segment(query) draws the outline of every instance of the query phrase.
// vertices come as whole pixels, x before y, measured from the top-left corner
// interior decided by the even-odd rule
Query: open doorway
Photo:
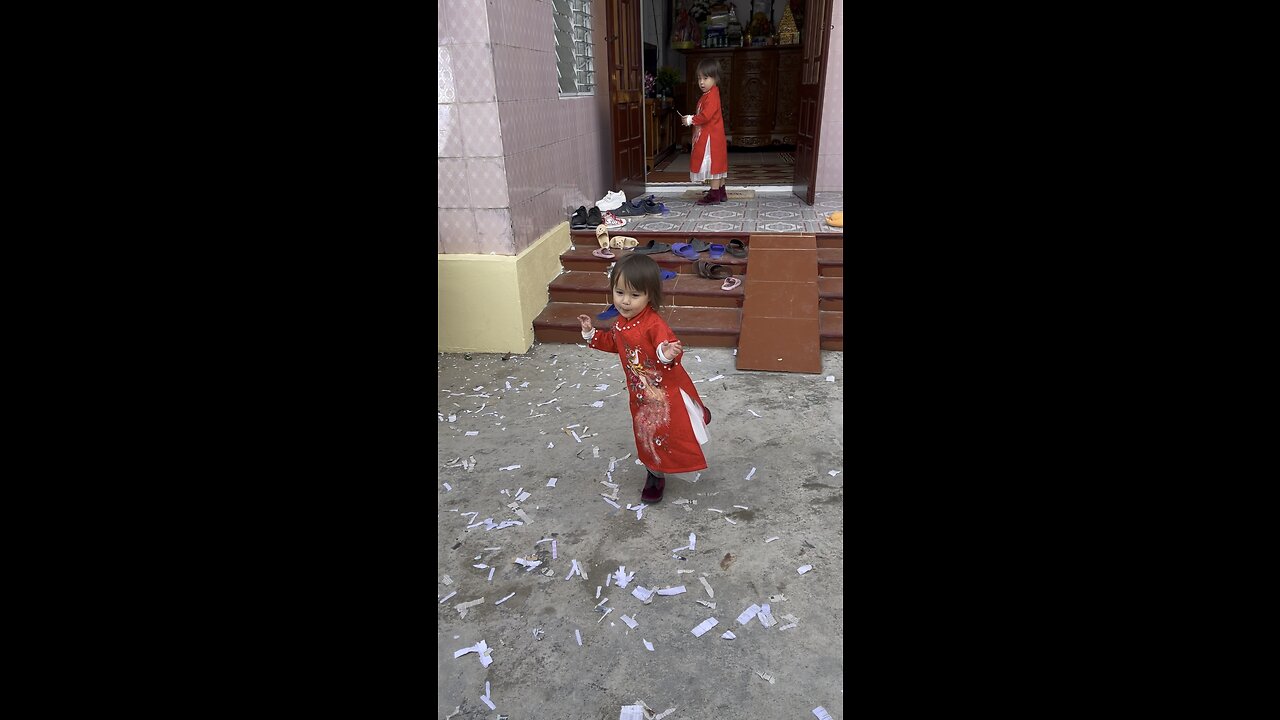
[[[694,113],[700,92],[696,80],[696,66],[703,58],[717,62],[721,72],[720,94],[725,110],[725,131],[730,166],[728,185],[738,187],[792,187],[795,170],[802,46],[796,29],[803,20],[805,0],[737,0],[733,2],[682,0],[645,0],[645,43],[655,46],[653,69],[646,64],[646,73],[655,76],[664,68],[674,71],[679,78],[671,94],[672,111],[663,112],[660,88],[654,101],[657,107],[644,113],[646,128],[646,186],[700,186],[689,182],[691,130],[680,123],[680,115]]]

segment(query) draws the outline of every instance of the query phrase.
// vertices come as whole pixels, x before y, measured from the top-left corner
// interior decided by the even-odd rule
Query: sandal
[[[650,240],[644,246],[635,248],[633,252],[637,254],[653,254],[662,253],[670,251],[671,246],[665,243],[660,243],[654,240]]]
[[[596,235],[598,243],[600,247],[606,249],[610,247],[610,242],[607,227],[602,224],[596,227]]]
[[[676,243],[671,247],[671,252],[678,256],[688,259],[698,259],[699,255],[698,251],[694,249],[689,243]]]
[[[746,247],[740,239],[731,239],[727,246],[727,250],[730,255],[740,258],[747,258],[747,251]]]
[[[709,252],[709,257],[712,259],[719,259],[725,254],[725,246],[718,243],[714,243],[710,245]]]
[[[598,248],[592,251],[592,255],[604,259],[612,259],[616,258],[616,255],[606,248]]]
[[[693,250],[699,253],[707,251],[711,246],[706,242],[700,239],[691,238],[688,243]]]
[[[616,249],[630,248],[634,248],[638,246],[639,242],[636,238],[628,236],[618,236],[612,238],[612,247]]]
[[[721,280],[725,280],[732,277],[732,272],[728,267],[718,264],[714,264],[701,260],[697,260],[694,264],[695,272],[701,277],[708,279]]]
[[[660,279],[663,281],[672,279],[676,278],[677,274],[676,272],[671,270],[661,269],[660,272]]]
[[[722,290],[727,291],[733,290],[742,284],[741,279],[731,276],[727,278],[721,288]]]

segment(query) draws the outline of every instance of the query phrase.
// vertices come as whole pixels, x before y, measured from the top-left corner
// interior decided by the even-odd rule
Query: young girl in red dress
[[[666,473],[686,473],[705,469],[707,464],[700,446],[708,441],[706,429],[711,417],[682,364],[682,344],[656,310],[662,303],[660,268],[650,256],[633,254],[622,258],[610,271],[611,300],[620,315],[613,327],[602,331],[593,329],[590,316],[579,315],[583,337],[592,348],[619,355],[626,380],[638,457],[649,472],[640,498],[647,503],[662,500]]]
[[[684,125],[693,126],[693,142],[690,160],[690,178],[692,182],[710,181],[711,188],[702,199],[697,201],[697,205],[712,205],[727,200],[727,192],[723,186],[728,173],[727,144],[719,88],[720,72],[718,60],[702,59],[697,66],[697,79],[699,87],[703,94],[698,101],[696,115],[685,116]]]

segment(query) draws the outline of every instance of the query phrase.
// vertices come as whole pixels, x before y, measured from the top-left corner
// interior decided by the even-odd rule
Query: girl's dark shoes
[[[665,487],[665,478],[658,478],[647,472],[646,484],[642,490],[641,497],[642,501],[648,503],[656,503],[661,501]]]
[[[710,189],[704,195],[704,197],[696,201],[696,204],[701,206],[718,204],[720,200],[719,190],[715,189]]]

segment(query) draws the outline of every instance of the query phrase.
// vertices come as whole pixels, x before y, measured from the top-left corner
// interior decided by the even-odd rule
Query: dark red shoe
[[[641,498],[643,502],[650,503],[656,503],[661,501],[665,487],[665,478],[657,478],[648,472],[645,486],[642,490]]]
[[[704,425],[709,425],[711,421],[711,414],[710,409],[704,406],[703,409],[704,421]]]
[[[708,191],[704,197],[696,201],[696,205],[712,205],[721,203],[720,190],[713,189]]]

